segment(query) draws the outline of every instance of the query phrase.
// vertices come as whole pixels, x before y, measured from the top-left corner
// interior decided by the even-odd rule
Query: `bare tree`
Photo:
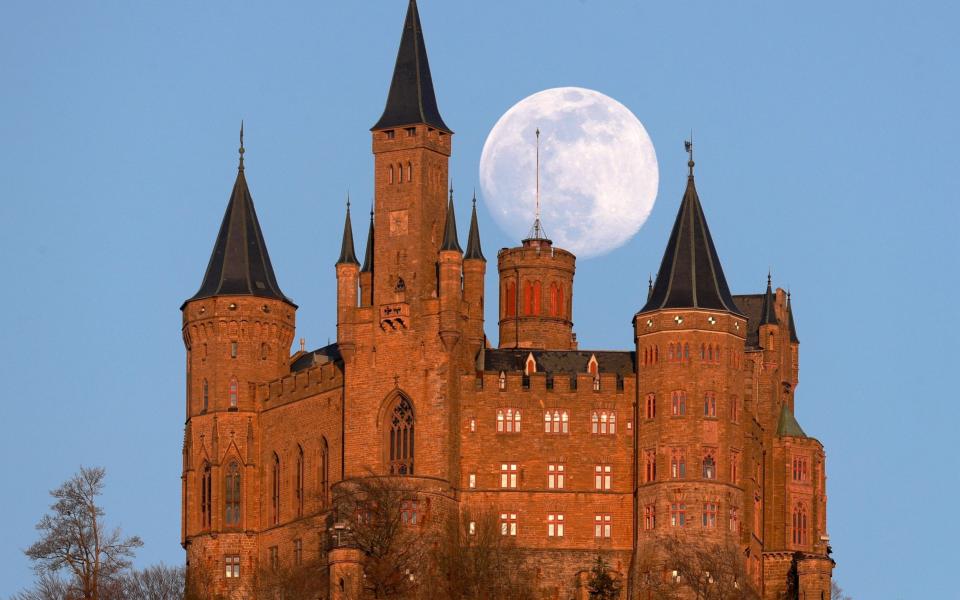
[[[843,590],[835,581],[831,581],[831,585],[830,600],[852,600],[851,596],[845,594]]]
[[[11,597],[11,600],[75,600],[79,597],[74,587],[67,581],[56,574],[45,573],[39,576],[33,588],[18,593]]]
[[[447,521],[431,551],[432,576],[423,596],[443,597],[458,600],[480,600],[490,598],[508,598],[512,600],[524,600],[536,597],[532,583],[534,576],[527,566],[521,553],[514,545],[511,537],[502,535],[496,513],[487,510],[474,515],[465,511],[460,518],[452,517]]]
[[[639,569],[638,582],[641,593],[640,597],[652,600],[675,600],[679,598],[693,598],[697,600],[754,600],[760,598],[746,573],[744,556],[737,545],[729,544],[701,543],[697,540],[669,536],[665,536],[658,539],[655,545],[645,552],[646,559]]]
[[[374,599],[401,598],[412,597],[425,574],[423,570],[429,544],[424,539],[432,533],[423,518],[423,511],[409,503],[418,502],[415,492],[404,488],[401,478],[370,476],[342,483],[333,507],[339,523],[349,523],[348,542],[363,553],[363,587]]]
[[[100,589],[118,579],[125,570],[129,568],[136,549],[143,544],[138,536],[122,537],[119,528],[109,530],[103,520],[104,510],[96,503],[103,490],[105,473],[104,468],[81,468],[80,472],[49,493],[55,500],[50,513],[43,516],[36,526],[42,537],[24,552],[34,562],[34,569],[38,576],[55,575],[65,571],[80,590],[78,597],[87,600],[101,600]]]
[[[319,560],[315,560],[300,565],[278,566],[274,567],[270,565],[260,568],[256,575],[254,586],[255,598],[271,599],[275,598],[285,600],[312,600],[325,597],[328,591],[328,580],[327,565]]]
[[[118,594],[114,596],[115,600],[180,600],[184,599],[185,579],[185,569],[181,567],[172,567],[161,563],[144,569],[131,571],[120,579],[118,587]]]

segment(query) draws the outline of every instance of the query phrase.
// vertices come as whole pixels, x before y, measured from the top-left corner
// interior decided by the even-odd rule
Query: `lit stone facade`
[[[657,551],[657,536],[676,534],[694,543],[735,544],[742,552],[749,572],[765,599],[781,598],[789,589],[805,599],[829,597],[831,567],[826,526],[825,457],[821,443],[805,435],[793,416],[800,347],[788,295],[768,284],[764,294],[733,296],[729,292],[694,184],[692,160],[686,190],[656,281],[634,318],[634,348],[626,351],[578,350],[572,326],[574,255],[537,236],[498,254],[500,344],[493,349],[484,334],[484,258],[474,208],[465,250],[460,246],[447,183],[453,136],[437,110],[416,4],[411,0],[386,110],[372,131],[376,196],[362,266],[356,255],[350,213],[345,223],[342,251],[336,266],[337,342],[327,347],[290,354],[297,306],[283,295],[275,278],[241,167],[201,289],[182,306],[187,362],[187,412],[183,456],[183,539],[191,575],[236,598],[253,597],[255,575],[268,564],[319,564],[330,573],[330,598],[358,598],[362,556],[332,533],[330,511],[342,481],[373,476],[403,478],[405,489],[414,489],[424,522],[491,510],[503,518],[502,528],[536,565],[536,584],[547,598],[583,597],[585,574],[598,552],[606,556],[630,597],[646,597],[636,571]]]

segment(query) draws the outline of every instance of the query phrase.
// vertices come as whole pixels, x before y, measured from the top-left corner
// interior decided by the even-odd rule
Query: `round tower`
[[[732,298],[695,189],[692,159],[687,187],[655,283],[651,287],[647,303],[635,317],[638,394],[637,458],[638,462],[638,545],[654,547],[657,536],[694,534],[702,544],[735,545],[742,550],[759,551],[759,545],[751,541],[753,498],[762,495],[762,482],[754,480],[752,447],[748,447],[747,427],[751,421],[742,404],[744,381],[739,365],[747,330],[747,320]]]
[[[259,491],[256,465],[258,430],[256,386],[281,377],[289,368],[289,349],[294,336],[296,305],[283,294],[276,281],[244,174],[241,136],[241,159],[238,174],[204,279],[198,292],[182,305],[182,332],[187,354],[187,394],[182,485],[182,542],[187,551],[188,576],[201,574],[213,580],[202,582],[209,590],[224,588],[226,577],[239,577],[241,587],[252,581],[256,563],[256,551],[245,531],[261,529],[258,497]]]

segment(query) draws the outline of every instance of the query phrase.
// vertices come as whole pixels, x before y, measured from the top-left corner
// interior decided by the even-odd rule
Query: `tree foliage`
[[[587,583],[587,589],[590,600],[614,600],[620,597],[620,582],[610,574],[610,567],[604,559],[602,555],[598,554]]]
[[[115,587],[124,573],[129,568],[136,549],[143,544],[138,536],[124,537],[119,528],[109,529],[104,521],[104,512],[97,502],[103,491],[105,472],[103,468],[81,468],[79,472],[50,493],[54,500],[49,513],[43,516],[36,526],[41,538],[24,551],[40,579],[38,585],[55,586],[61,574],[66,574],[65,583],[68,593],[84,599],[99,600],[103,597],[101,591]]]

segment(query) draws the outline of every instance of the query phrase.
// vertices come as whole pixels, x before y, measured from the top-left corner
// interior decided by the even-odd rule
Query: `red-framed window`
[[[715,418],[717,415],[717,404],[715,392],[710,391],[705,393],[704,398],[704,416],[710,418]]]
[[[649,504],[644,507],[644,530],[651,530],[656,528],[656,504]]]
[[[671,416],[684,416],[686,413],[686,392],[682,390],[679,390],[672,392],[671,397],[672,402],[671,409]]]
[[[548,513],[547,518],[547,533],[548,537],[564,537],[564,514],[560,513]]]
[[[608,464],[597,464],[595,467],[595,490],[603,490],[603,491],[612,489],[612,465]]]
[[[564,489],[565,483],[565,465],[562,463],[548,463],[548,489]]]
[[[702,522],[702,526],[705,528],[716,528],[718,507],[718,503],[713,501],[703,503]]]
[[[682,502],[673,502],[670,506],[670,521],[671,527],[684,527],[686,524],[686,505]]]
[[[508,407],[506,408],[501,408],[497,410],[497,433],[520,433],[521,429],[521,409],[517,408]]]
[[[645,408],[645,412],[644,414],[646,419],[654,419],[656,416],[656,397],[655,393],[648,393],[646,396]]]
[[[608,539],[612,537],[612,515],[608,514],[595,514],[594,529],[595,538],[602,539]]]
[[[506,462],[501,463],[500,476],[500,487],[506,489],[514,489],[518,487],[518,467],[517,463],[511,463]]]
[[[544,429],[545,433],[564,434],[569,433],[569,415],[567,410],[555,409],[546,409],[544,415]]]
[[[592,434],[609,435],[614,435],[616,432],[616,412],[611,410],[596,410],[591,413]]]
[[[500,515],[500,530],[502,536],[517,536],[518,526],[517,513],[513,512],[502,512]]]

